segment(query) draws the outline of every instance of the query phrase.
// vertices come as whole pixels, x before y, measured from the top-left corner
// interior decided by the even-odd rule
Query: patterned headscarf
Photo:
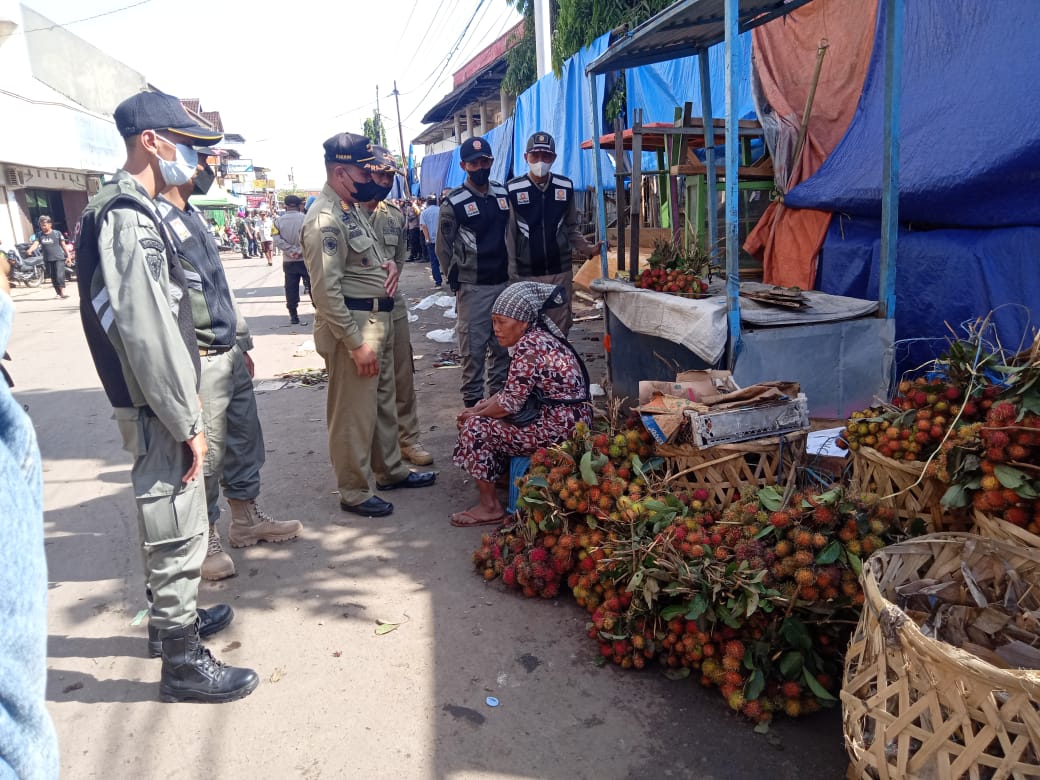
[[[544,314],[545,310],[564,305],[567,300],[566,290],[562,286],[536,282],[517,282],[507,287],[497,298],[492,309],[492,314],[496,314],[524,322],[539,324],[559,339],[566,341],[566,337],[554,322]]]

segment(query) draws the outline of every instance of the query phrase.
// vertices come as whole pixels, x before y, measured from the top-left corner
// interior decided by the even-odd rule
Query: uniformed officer
[[[207,446],[198,394],[199,359],[185,275],[175,258],[152,199],[161,186],[186,183],[195,172],[197,157],[190,144],[210,145],[220,140],[220,135],[193,122],[175,96],[145,91],[129,98],[116,107],[113,119],[127,146],[127,161],[89,203],[83,214],[77,250],[81,317],[92,357],[122,433],[125,448],[136,456],[131,474],[144,556],[146,583],[151,598],[150,625],[161,644],[162,668],[160,695],[164,701],[228,702],[249,694],[260,681],[253,670],[219,664],[200,642],[200,634],[212,633],[230,623],[230,608],[223,604],[208,614],[196,609],[201,566],[205,555],[206,514],[204,489],[200,482]]]
[[[498,343],[493,333],[491,310],[495,300],[508,284],[508,262],[506,239],[509,210],[506,190],[500,183],[489,181],[493,157],[491,147],[484,138],[476,137],[465,140],[460,148],[460,164],[467,175],[464,185],[451,191],[442,203],[437,234],[436,253],[444,275],[456,296],[458,346],[462,361],[462,397],[467,408],[496,393],[505,384],[509,363],[508,351]],[[485,390],[485,369],[488,377]]]
[[[208,450],[204,464],[209,534],[207,553],[202,566],[202,578],[215,581],[235,575],[235,563],[223,549],[217,524],[221,513],[219,501],[221,486],[231,511],[229,538],[232,547],[241,548],[261,542],[282,542],[297,538],[303,527],[298,520],[274,520],[255,503],[260,491],[260,471],[265,461],[264,441],[252,383],[255,368],[249,353],[253,346],[249,327],[230,288],[216,245],[200,213],[187,200],[193,192],[207,193],[215,176],[203,157],[192,180],[176,186],[166,185],[156,202],[172,244],[189,283],[189,294],[201,366],[200,393]]]
[[[529,166],[528,173],[510,180],[506,185],[511,211],[507,234],[511,280],[543,282],[564,287],[567,293],[566,304],[546,312],[566,336],[572,324],[573,268],[572,257],[574,250],[586,257],[597,254],[603,242],[593,244],[587,241],[578,226],[573,183],[568,177],[550,172],[556,157],[555,139],[549,134],[540,131],[531,135],[527,142],[524,157]]]
[[[402,291],[398,288],[394,301],[392,320],[392,342],[399,444],[402,456],[415,465],[430,465],[434,457],[424,449],[419,439],[419,424],[414,384],[414,368],[407,307]],[[376,234],[383,247],[385,257],[394,261],[400,272],[406,259],[407,231],[405,213],[385,200],[392,188],[395,174],[400,172],[390,152],[383,147],[373,145],[373,161],[365,164],[379,190],[375,198],[364,205]]]
[[[385,256],[372,224],[359,204],[373,200],[379,191],[364,164],[373,161],[371,141],[363,136],[343,132],[324,142],[327,183],[306,214],[302,237],[304,256],[311,279],[315,313],[314,336],[316,348],[325,361],[329,377],[327,408],[330,457],[338,482],[341,510],[372,517],[390,515],[394,506],[372,493],[370,479],[374,471],[379,491],[424,487],[435,483],[434,472],[411,472],[402,460],[398,442],[391,334],[391,320],[398,275],[397,265]]]

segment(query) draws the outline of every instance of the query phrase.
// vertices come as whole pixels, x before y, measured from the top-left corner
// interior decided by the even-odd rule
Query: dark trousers
[[[64,260],[45,260],[46,266],[52,282],[53,287],[57,292],[65,288],[65,264]]]
[[[424,252],[420,229],[417,227],[408,230],[409,258],[411,260],[422,259]]]
[[[239,248],[241,252],[243,260],[249,258],[249,240],[245,234],[238,234],[239,240]]]
[[[259,245],[254,237],[250,237],[248,240],[249,257],[254,257],[259,256]]]
[[[305,263],[301,261],[283,262],[287,308],[291,315],[296,318],[300,299],[299,287],[301,280],[306,294],[311,297],[311,281]]]
[[[435,243],[426,243],[426,251],[431,267],[432,276],[437,286],[441,286],[442,282],[442,276],[438,260],[435,249]]]

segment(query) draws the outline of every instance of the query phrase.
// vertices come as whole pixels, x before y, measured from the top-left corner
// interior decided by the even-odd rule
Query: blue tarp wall
[[[1040,125],[1032,90],[1040,81],[1040,58],[1033,55],[1037,4],[1032,0],[1010,0],[981,4],[971,0],[916,0],[906,5],[901,108],[900,232],[896,260],[896,338],[944,338],[948,328],[996,310],[997,331],[1005,345],[1017,345],[1030,308],[1037,312],[1040,299],[1040,264],[1037,259],[1040,236]],[[785,198],[786,205],[836,212],[821,253],[817,287],[827,292],[866,298],[877,298],[880,251],[880,215],[883,138],[884,22],[882,18],[860,103],[847,133],[816,174],[792,190]],[[934,355],[922,346],[899,358],[904,370]]]
[[[602,183],[605,190],[615,190],[613,163],[607,153],[580,149],[581,142],[593,137],[593,117],[589,99],[588,79],[585,75],[585,67],[607,48],[609,34],[605,34],[572,57],[564,65],[560,79],[550,72],[517,98],[514,119],[513,147],[515,152],[514,175],[522,175],[529,169],[523,158],[527,140],[535,131],[549,132],[555,138],[558,158],[552,170],[573,179],[576,191],[595,188],[594,153],[601,154]],[[600,76],[595,79],[598,105],[602,106],[605,77]]]
[[[433,196],[439,196],[444,186],[445,179],[453,153],[457,156],[457,149],[424,156],[421,161],[420,176],[420,195],[424,197]]]

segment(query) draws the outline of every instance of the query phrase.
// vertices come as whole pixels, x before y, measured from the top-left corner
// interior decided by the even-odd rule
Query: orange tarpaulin
[[[759,112],[764,127],[774,126],[766,135],[774,158],[778,185],[784,193],[815,173],[846,132],[857,107],[869,63],[875,32],[878,0],[816,0],[781,18],[754,29],[752,63],[763,103]],[[831,219],[830,212],[786,208],[779,199],[770,205],[748,237],[743,248],[763,261],[764,283],[813,289],[818,255]],[[791,162],[822,39],[828,42],[800,160]]]

